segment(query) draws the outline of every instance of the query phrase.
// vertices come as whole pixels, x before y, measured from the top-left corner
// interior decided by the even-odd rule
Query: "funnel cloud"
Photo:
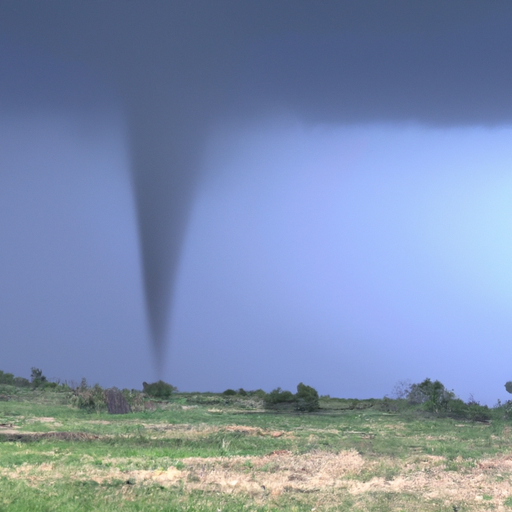
[[[512,69],[510,61],[512,10],[511,2],[443,1],[420,2],[367,0],[354,2],[324,1],[194,2],[91,0],[87,2],[16,0],[4,0],[0,5],[0,40],[9,65],[0,69],[3,112],[21,112],[26,108],[71,109],[109,108],[101,91],[81,85],[80,104],[52,90],[52,83],[45,83],[45,69],[36,71],[40,53],[77,65],[105,81],[122,108],[128,138],[131,176],[136,209],[147,314],[156,363],[161,366],[166,346],[176,273],[193,201],[202,176],[207,142],[217,126],[257,123],[282,115],[296,118],[306,125],[327,124],[349,126],[371,124],[408,123],[436,128],[493,127],[512,123]],[[34,62],[21,64],[15,56],[20,47],[25,54],[34,55]],[[39,76],[40,84],[27,83],[24,77]]]

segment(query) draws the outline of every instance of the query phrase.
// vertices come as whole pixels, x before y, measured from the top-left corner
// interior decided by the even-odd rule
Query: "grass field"
[[[175,394],[169,401],[155,403],[155,409],[123,415],[84,412],[71,406],[68,394],[49,390],[14,389],[0,404],[0,511],[259,511],[276,510],[433,511],[512,510],[512,443],[510,422],[497,418],[485,423],[441,418],[406,410],[393,412],[393,407],[382,407],[382,401],[321,400],[321,410],[311,414],[265,411],[259,399],[210,395]]]

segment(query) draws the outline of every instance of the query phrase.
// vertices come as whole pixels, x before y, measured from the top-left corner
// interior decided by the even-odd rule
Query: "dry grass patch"
[[[122,466],[128,459],[109,458],[109,466],[96,466],[87,457],[79,467],[66,467],[58,462],[50,462],[32,465],[24,464],[15,468],[4,468],[0,470],[0,475],[15,479],[22,479],[32,486],[43,485],[60,479],[91,480],[101,484],[117,480],[133,485],[149,486],[154,485],[173,488],[178,486],[186,491],[200,491],[227,494],[237,494],[259,500],[265,497],[278,497],[293,494],[314,496],[319,499],[326,499],[330,496],[351,495],[356,501],[365,500],[377,493],[401,496],[420,496],[425,500],[448,504],[453,503],[464,503],[467,511],[493,507],[497,510],[503,510],[503,503],[512,493],[512,482],[509,477],[512,472],[512,455],[505,455],[483,460],[455,471],[449,469],[447,460],[439,456],[420,456],[403,460],[386,457],[366,459],[353,449],[336,453],[319,451],[300,455],[284,450],[277,450],[265,456],[212,457],[208,458],[193,457],[182,459],[174,465],[164,468],[148,470],[124,470],[116,466]],[[391,469],[395,473],[389,478],[384,475],[370,475]],[[463,463],[468,462],[461,459],[455,462]]]
[[[267,436],[275,438],[284,436],[288,437],[292,437],[291,432],[270,430],[246,425],[238,425],[216,426],[205,424],[175,424],[160,423],[156,424],[143,424],[145,430],[157,432],[163,434],[163,437],[168,436],[173,436],[179,434],[180,438],[196,438],[202,436],[207,436],[212,434],[225,432],[228,433],[237,433],[249,436]]]
[[[35,418],[30,418],[26,420],[26,423],[48,423],[57,424],[61,424],[54,419],[56,418],[50,417],[33,417]]]

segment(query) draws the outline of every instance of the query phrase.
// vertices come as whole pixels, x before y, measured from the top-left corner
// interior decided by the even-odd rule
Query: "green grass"
[[[392,511],[485,510],[498,505],[512,508],[512,501],[508,495],[510,474],[501,460],[512,448],[509,422],[497,417],[488,423],[468,422],[447,418],[440,418],[403,407],[392,413],[379,410],[379,400],[322,399],[320,412],[312,414],[273,412],[261,409],[253,399],[227,398],[219,395],[181,394],[157,405],[155,410],[124,415],[85,412],[71,407],[69,393],[12,389],[9,401],[0,401],[0,423],[11,425],[16,433],[6,433],[7,427],[0,427],[0,511],[163,511],[224,511],[317,510]],[[461,490],[476,471],[484,471],[490,485],[473,494],[469,482],[466,494],[456,495],[421,491],[429,481],[424,475],[435,475],[438,482],[462,479]],[[338,460],[331,458],[341,453],[356,461],[347,469],[337,469]],[[340,476],[315,480],[317,472],[330,465]],[[493,485],[502,486],[502,493],[492,491]],[[498,461],[482,465],[488,459]]]

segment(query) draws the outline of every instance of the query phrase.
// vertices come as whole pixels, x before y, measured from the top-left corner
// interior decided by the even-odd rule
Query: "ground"
[[[214,395],[176,395],[169,401],[153,402],[154,408],[125,415],[109,415],[105,412],[87,413],[72,406],[68,394],[45,391],[24,391],[10,394],[8,401],[0,401],[0,511],[98,510],[103,511],[162,510],[215,511],[254,510],[457,511],[512,510],[512,446],[509,421],[497,418],[485,423],[435,417],[401,410],[386,412],[380,402],[322,400],[319,413],[309,414],[263,410],[260,400]]]

